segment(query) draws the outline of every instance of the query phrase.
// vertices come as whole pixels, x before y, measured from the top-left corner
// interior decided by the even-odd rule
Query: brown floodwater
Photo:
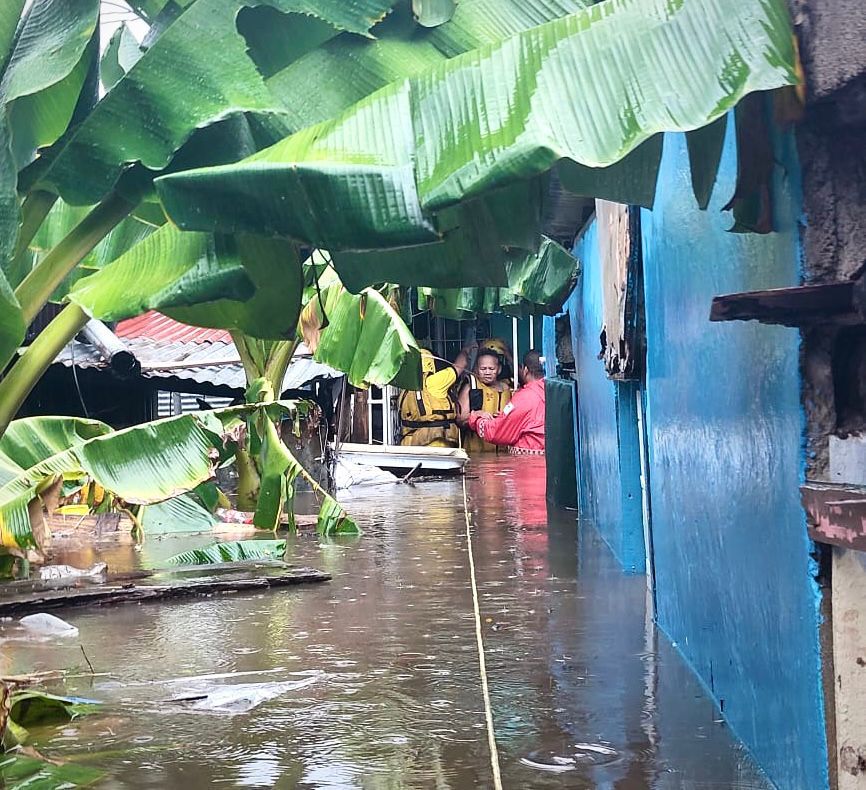
[[[341,499],[365,531],[361,538],[324,541],[309,533],[289,539],[290,561],[333,573],[331,583],[256,594],[56,612],[81,630],[78,639],[34,641],[14,623],[2,624],[2,671],[83,667],[82,646],[99,675],[71,678],[55,690],[101,701],[100,711],[62,726],[34,731],[35,745],[48,756],[104,769],[100,787],[197,789],[214,786],[300,788],[484,788],[493,787],[475,636],[460,479],[361,489]],[[546,508],[543,461],[520,458],[473,462],[467,483],[475,528],[473,541],[496,738],[505,788],[764,788],[770,786],[731,735],[673,647],[653,627],[647,614],[645,577],[623,575],[591,527],[576,524],[574,514]],[[172,553],[209,542],[201,536],[148,541],[140,551],[121,546],[107,553],[113,571],[129,565],[157,566]],[[246,713],[197,708],[198,702],[176,698],[201,696],[239,683],[272,696]]]

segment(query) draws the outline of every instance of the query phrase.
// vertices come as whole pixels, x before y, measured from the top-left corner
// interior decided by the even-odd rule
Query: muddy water
[[[80,629],[80,643],[100,676],[69,680],[62,690],[103,701],[103,712],[36,734],[38,747],[49,755],[104,768],[103,787],[199,789],[214,786],[302,788],[492,788],[474,631],[460,481],[436,481],[409,487],[367,488],[344,500],[365,531],[361,539],[323,543],[309,534],[290,540],[291,561],[325,569],[335,576],[331,584],[262,594],[60,613]],[[544,469],[535,459],[507,459],[475,464],[468,486],[476,529],[474,544],[494,719],[505,788],[762,788],[767,785],[729,733],[670,645],[652,630],[645,613],[645,578],[623,576],[590,528],[576,529],[572,514],[547,513],[543,492]],[[26,641],[13,624],[4,624],[3,670],[82,666],[79,641]],[[194,709],[195,704],[171,699],[234,683],[277,683],[275,697],[244,714]],[[151,542],[139,553],[117,548],[112,558],[116,569],[125,562],[152,564],[202,538]]]

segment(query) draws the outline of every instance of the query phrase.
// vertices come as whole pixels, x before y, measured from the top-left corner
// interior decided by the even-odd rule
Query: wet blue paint
[[[644,540],[642,524],[634,384],[609,381],[598,357],[600,332],[602,327],[602,295],[601,266],[596,227],[594,222],[576,243],[574,253],[581,263],[582,273],[566,305],[570,318],[577,379],[577,423],[578,427],[577,458],[580,512],[583,518],[593,523],[626,572],[643,572],[645,564]]]
[[[685,137],[667,135],[654,211],[642,211],[648,349],[647,372],[647,417],[658,621],[722,707],[729,723],[779,788],[822,788],[828,785],[820,674],[818,593],[798,490],[804,467],[797,330],[742,322],[715,324],[708,322],[711,297],[722,293],[797,284],[800,258],[796,221],[800,213],[798,171],[790,138],[780,140],[777,198],[777,233],[763,236],[727,234],[731,216],[719,209],[733,193],[736,173],[735,138],[730,123],[718,182],[708,211],[698,211],[691,193]]]

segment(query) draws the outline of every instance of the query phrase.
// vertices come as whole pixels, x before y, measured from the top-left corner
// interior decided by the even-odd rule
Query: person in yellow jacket
[[[422,376],[422,389],[417,391],[404,391],[400,397],[399,410],[402,431],[401,446],[459,447],[460,432],[456,422],[457,414],[456,402],[451,393],[452,388],[469,362],[466,350],[462,351],[453,365],[436,359],[430,351],[423,348],[421,354]]]
[[[473,411],[483,411],[496,416],[511,399],[511,391],[506,380],[501,380],[502,366],[502,358],[499,351],[492,346],[483,346],[478,353],[474,370],[459,391],[457,422],[463,430],[463,447],[471,454],[482,452],[497,452],[497,446],[486,442],[468,427],[469,414]]]

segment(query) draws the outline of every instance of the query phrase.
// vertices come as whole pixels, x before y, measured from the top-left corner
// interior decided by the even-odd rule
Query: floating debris
[[[40,579],[44,581],[77,578],[97,578],[103,576],[107,573],[107,563],[103,562],[95,563],[90,569],[82,569],[67,565],[51,565],[40,568]]]
[[[26,629],[31,632],[47,636],[57,636],[67,638],[77,637],[80,634],[78,628],[55,616],[48,613],[35,613],[37,614],[28,615],[20,619],[20,624]]]
[[[191,692],[171,698],[170,702],[190,703],[187,708],[198,711],[233,714],[245,713],[262,704],[292,691],[298,690],[314,684],[319,680],[317,675],[296,681],[274,682],[220,686],[207,690]]]

